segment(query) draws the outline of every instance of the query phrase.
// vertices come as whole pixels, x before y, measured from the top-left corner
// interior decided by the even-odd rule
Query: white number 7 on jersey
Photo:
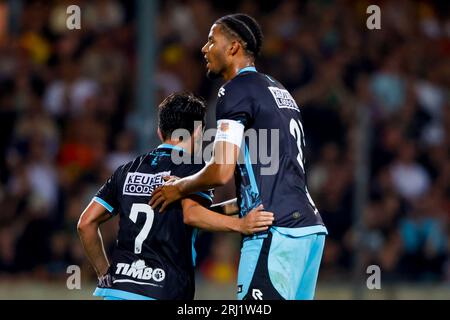
[[[142,245],[149,233],[151,229],[154,219],[154,212],[150,206],[146,204],[138,203],[134,203],[132,206],[129,218],[135,223],[136,223],[138,215],[141,212],[146,214],[146,219],[144,225],[142,229],[135,239],[134,252],[137,254],[141,253],[142,249]]]

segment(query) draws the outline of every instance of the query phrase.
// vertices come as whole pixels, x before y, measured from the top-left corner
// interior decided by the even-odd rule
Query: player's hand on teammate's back
[[[165,176],[162,178],[166,181],[165,184],[170,183],[172,183],[180,179],[180,177],[175,176],[171,175],[169,176]]]
[[[240,218],[241,224],[241,228],[240,232],[244,234],[248,235],[268,230],[269,226],[272,225],[274,218],[274,214],[271,212],[265,211],[262,204],[252,210],[244,217]]]
[[[181,178],[174,176],[167,176],[163,178],[166,180],[165,184],[155,189],[152,194],[152,198],[150,199],[149,204],[152,208],[152,209],[156,209],[160,205],[162,206],[158,211],[162,213],[169,204],[182,198],[182,194],[177,185],[177,181]]]

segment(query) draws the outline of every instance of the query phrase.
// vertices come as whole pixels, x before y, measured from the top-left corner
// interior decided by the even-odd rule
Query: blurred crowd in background
[[[369,191],[367,206],[362,213],[365,230],[362,247],[364,265],[379,264],[385,281],[450,283],[449,227],[450,209],[450,28],[449,1],[413,1],[229,1],[219,3],[203,0],[162,1],[158,4],[156,69],[157,101],[147,107],[154,109],[165,96],[175,91],[190,90],[208,100],[208,126],[214,126],[214,105],[220,81],[207,81],[201,48],[206,41],[210,26],[221,15],[242,11],[254,16],[262,26],[265,38],[257,69],[278,79],[295,97],[302,113],[306,138],[309,189],[329,231],[319,281],[347,281],[355,260],[354,213],[355,160],[360,110],[365,109],[370,115]],[[136,7],[133,1],[102,0],[96,1],[24,1],[18,30],[8,30],[8,1],[0,2],[0,279],[28,279],[51,280],[65,278],[67,265],[77,264],[95,280],[95,275],[83,253],[76,231],[78,217],[96,191],[116,168],[137,156],[137,129],[130,120],[135,111],[136,63]],[[199,239],[198,276],[208,281],[226,284],[235,282],[240,243],[238,235],[202,233]],[[72,4],[80,5],[82,30],[68,31],[66,25],[66,7]],[[381,7],[381,31],[366,28],[367,6],[375,3]],[[102,226],[104,242],[110,253],[117,231],[117,218]]]

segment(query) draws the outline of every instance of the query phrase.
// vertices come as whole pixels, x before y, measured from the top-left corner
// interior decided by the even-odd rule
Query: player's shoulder
[[[219,90],[219,97],[230,93],[234,95],[239,93],[246,94],[253,92],[259,93],[261,91],[261,87],[267,87],[272,86],[283,87],[281,83],[278,80],[271,76],[263,73],[257,72],[246,72],[238,75],[224,84]]]
[[[257,78],[256,76],[254,82],[259,81],[257,82],[262,83],[267,87],[277,87],[285,89],[284,88],[284,87],[281,83],[281,82],[271,75],[266,74],[262,73],[258,73],[259,76]]]
[[[231,101],[239,99],[243,96],[248,96],[252,91],[251,87],[254,87],[254,81],[244,75],[239,75],[225,83],[219,88],[217,98],[220,100]]]
[[[145,168],[153,172],[167,171],[172,175],[180,177],[188,176],[194,174],[202,169],[205,165],[205,163],[201,157],[192,154],[181,148],[164,144],[148,153],[148,160],[144,157],[139,157],[134,161],[137,163],[150,163],[150,166],[145,166]],[[131,168],[135,167],[137,165],[132,165]]]
[[[139,155],[131,161],[125,164],[124,167],[125,168],[132,170],[134,169],[132,168],[137,168],[140,166],[145,162],[149,155],[149,153],[144,153],[146,154],[141,154]]]
[[[179,165],[175,166],[173,171],[176,176],[183,177],[195,174],[204,168],[205,164],[204,162],[198,163],[193,162],[189,163],[182,163]]]
[[[148,156],[148,154],[141,154],[132,160],[119,166],[115,171],[114,174],[119,177],[127,174],[127,172],[131,171],[135,171],[145,160]]]
[[[263,74],[259,72],[245,72],[235,76],[235,77],[228,81],[225,85],[228,87],[247,87],[252,86],[259,83],[263,80],[264,80],[264,74]]]

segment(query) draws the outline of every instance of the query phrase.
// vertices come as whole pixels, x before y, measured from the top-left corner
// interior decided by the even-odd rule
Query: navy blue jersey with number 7
[[[307,189],[304,152],[305,144],[305,139],[300,108],[289,92],[278,81],[267,75],[257,72],[252,66],[241,70],[238,75],[223,85],[219,91],[216,112],[216,120],[222,122],[228,120],[237,121],[244,125],[245,132],[241,147],[240,157],[235,172],[235,178],[241,217],[245,215],[253,208],[263,203],[265,210],[275,213],[274,227],[299,228],[300,234],[311,234],[326,231],[320,215]]]
[[[197,230],[183,223],[182,203],[178,201],[168,206],[164,213],[159,213],[157,208],[155,212],[148,204],[151,194],[155,188],[163,184],[165,175],[172,175],[180,177],[191,175],[202,169],[203,164],[175,164],[171,157],[172,153],[178,153],[178,156],[183,157],[183,150],[168,144],[163,144],[153,151],[138,157],[133,161],[118,168],[97,193],[93,200],[103,205],[112,215],[120,214],[119,229],[109,272],[113,279],[111,288],[98,287],[94,294],[98,296],[110,296],[131,299],[151,298],[156,299],[194,299],[194,272],[195,256],[194,243]],[[209,206],[212,202],[212,192],[199,192],[195,194],[205,200],[204,204]]]

